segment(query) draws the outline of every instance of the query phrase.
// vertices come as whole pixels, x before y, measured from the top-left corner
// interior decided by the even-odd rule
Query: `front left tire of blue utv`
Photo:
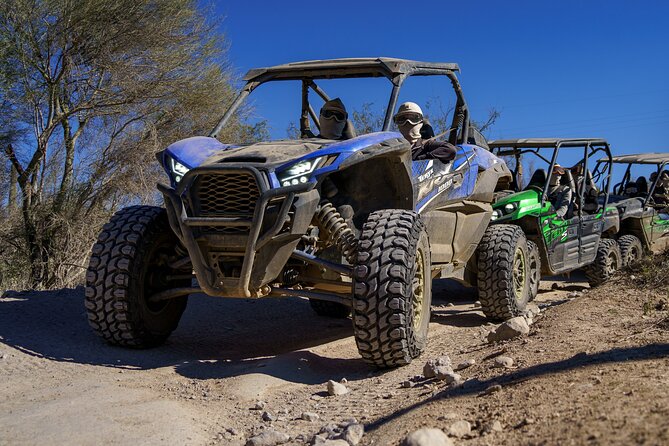
[[[152,206],[133,206],[119,210],[103,228],[93,248],[86,277],[85,306],[89,324],[95,333],[111,344],[125,347],[140,348],[154,347],[163,343],[177,326],[187,303],[187,296],[158,302],[148,302],[148,296],[166,289],[190,286],[190,278],[167,282],[168,276],[178,274],[167,266],[170,259],[174,260],[177,239],[169,226],[165,209]]]

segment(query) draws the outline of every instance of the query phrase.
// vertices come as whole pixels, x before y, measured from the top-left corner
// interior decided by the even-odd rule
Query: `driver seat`
[[[546,171],[543,169],[537,169],[533,174],[528,184],[523,190],[527,190],[531,187],[538,187],[543,189],[545,185],[547,180]]]
[[[572,198],[570,203],[568,209],[565,219],[570,219],[573,217],[574,209],[578,207],[578,203],[576,203],[577,194],[576,191],[577,191],[572,173],[569,169],[565,169],[565,172],[562,176],[560,180],[560,184],[569,188],[572,192]]]

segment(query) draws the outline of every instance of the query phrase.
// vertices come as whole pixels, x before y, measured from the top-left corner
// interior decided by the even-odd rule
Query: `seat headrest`
[[[423,124],[420,130],[420,134],[422,139],[427,139],[432,138],[436,135],[435,134],[434,130],[429,121],[430,120],[424,119]]]
[[[533,174],[529,181],[528,186],[539,186],[543,187],[545,185],[547,177],[546,176],[546,171],[543,169],[537,169]]]
[[[572,191],[576,189],[575,184],[571,171],[565,168],[565,172],[562,176],[560,180],[560,184],[568,187],[572,189]]]

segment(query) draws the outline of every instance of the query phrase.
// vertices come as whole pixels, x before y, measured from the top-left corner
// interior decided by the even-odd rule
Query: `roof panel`
[[[559,144],[563,147],[582,147],[587,143],[595,145],[603,145],[607,144],[606,140],[599,138],[521,138],[519,139],[514,139],[496,140],[488,142],[488,145],[491,149],[497,147],[534,148],[541,148],[554,147]]]
[[[655,152],[657,153],[649,153],[631,154],[618,156],[614,156],[612,160],[614,163],[629,164],[656,164],[669,163],[669,153]]]
[[[375,77],[379,76],[390,77],[402,73],[419,75],[438,74],[445,74],[449,72],[459,71],[458,65],[454,63],[445,63],[423,62],[403,59],[380,57],[376,58],[350,58],[296,62],[269,67],[252,69],[242,78],[247,81],[254,80],[264,75],[271,78],[282,79],[301,79],[308,78],[312,79],[356,77]]]

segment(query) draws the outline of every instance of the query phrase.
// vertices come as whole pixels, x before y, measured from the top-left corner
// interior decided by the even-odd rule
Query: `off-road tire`
[[[618,244],[620,249],[622,262],[622,266],[626,266],[634,263],[638,261],[643,257],[644,253],[642,244],[638,237],[631,235],[624,235],[618,239]]]
[[[352,310],[347,306],[339,303],[320,300],[314,299],[309,299],[309,303],[316,314],[320,316],[334,318],[343,319],[348,318]]]
[[[490,320],[505,320],[522,315],[529,300],[531,292],[528,265],[528,246],[526,238],[521,228],[514,225],[499,224],[488,227],[478,246],[477,253],[479,301],[483,312]],[[522,262],[523,266],[517,265]]]
[[[430,316],[431,292],[431,266],[429,242],[425,227],[419,215],[405,210],[383,210],[371,213],[363,227],[358,244],[358,251],[353,274],[353,303],[352,314],[355,338],[359,352],[366,362],[379,368],[387,368],[405,365],[420,355],[427,345],[427,335]]]
[[[585,274],[591,287],[600,285],[607,281],[622,265],[622,255],[618,243],[612,239],[601,239],[597,251],[595,259],[592,263],[584,268]]]
[[[165,209],[151,206],[133,206],[119,210],[104,227],[93,247],[86,278],[85,305],[89,323],[95,332],[109,343],[125,347],[146,348],[162,344],[176,327],[187,304],[187,297],[180,297],[156,303],[148,303],[149,294],[173,287],[190,287],[191,279],[172,282],[168,286],[164,280],[166,269],[165,260],[173,255],[177,240],[168,223]]]
[[[533,301],[537,296],[541,279],[541,259],[538,245],[532,241],[527,240],[528,252],[528,263],[530,286],[530,294],[529,301]]]

